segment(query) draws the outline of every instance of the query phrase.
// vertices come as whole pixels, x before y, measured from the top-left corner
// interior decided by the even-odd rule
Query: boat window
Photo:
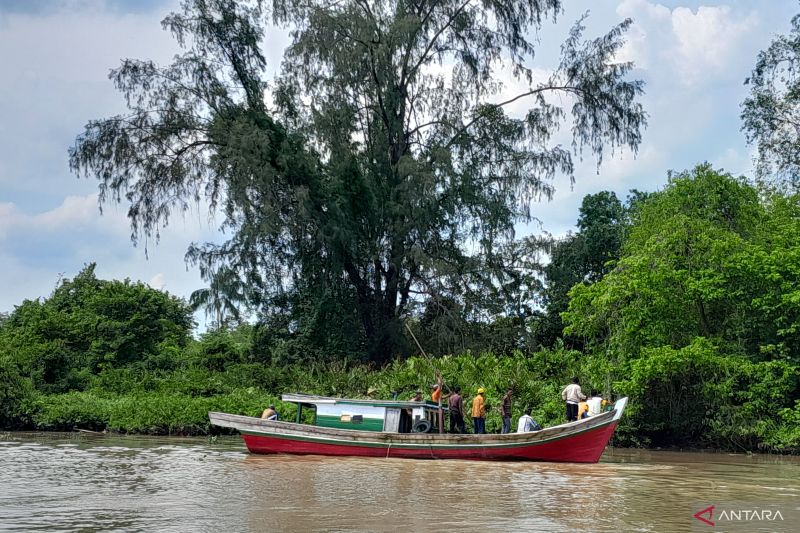
[[[312,404],[305,404],[297,403],[297,410],[295,418],[295,423],[301,423],[305,424],[316,425],[316,405]]]

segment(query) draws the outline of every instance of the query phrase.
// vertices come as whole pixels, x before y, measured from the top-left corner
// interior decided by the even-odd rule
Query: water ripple
[[[22,434],[11,434],[0,445],[0,529],[12,531],[298,531],[484,530],[489,531],[675,531],[691,529],[691,507],[699,502],[736,500],[773,501],[795,508],[800,490],[800,463],[789,458],[611,450],[599,464],[505,463],[247,455],[239,438],[223,438],[213,443],[198,439]],[[795,531],[797,524],[787,524],[785,531]]]

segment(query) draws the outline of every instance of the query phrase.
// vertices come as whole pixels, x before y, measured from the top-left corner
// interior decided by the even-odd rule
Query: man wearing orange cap
[[[433,402],[438,404],[442,396],[442,392],[441,387],[438,383],[431,386],[432,391],[431,394],[431,398]]]
[[[485,434],[485,400],[484,396],[485,392],[484,388],[480,387],[477,391],[477,396],[473,399],[472,408],[472,416],[475,434]]]

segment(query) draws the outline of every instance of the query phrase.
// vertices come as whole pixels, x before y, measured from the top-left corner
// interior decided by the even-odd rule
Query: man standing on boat
[[[566,407],[567,421],[569,422],[577,420],[578,414],[578,404],[587,397],[581,392],[578,377],[572,377],[572,383],[566,386],[562,393],[562,399],[566,401]]]
[[[477,396],[473,399],[472,408],[472,416],[475,434],[485,434],[485,400],[484,396],[485,392],[484,388],[480,387],[477,391]]]
[[[432,391],[431,394],[431,398],[432,402],[438,404],[442,397],[442,392],[440,384],[436,383],[438,384],[433,384],[431,387]]]
[[[512,405],[513,387],[509,387],[505,395],[503,396],[501,405],[502,427],[501,433],[504,434],[510,433],[511,427]]]
[[[464,419],[464,415],[463,400],[460,394],[460,387],[456,385],[453,389],[453,393],[448,398],[448,405],[450,416],[450,432],[462,434],[466,433]]]

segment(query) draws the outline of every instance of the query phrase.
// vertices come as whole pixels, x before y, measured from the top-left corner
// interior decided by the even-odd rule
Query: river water
[[[63,434],[0,433],[0,530],[39,531],[221,531],[233,532],[290,531],[636,531],[640,532],[721,531],[694,518],[693,514],[711,505],[761,508],[768,505],[781,512],[781,520],[760,517],[733,531],[800,531],[800,462],[799,458],[608,449],[600,462],[594,465],[272,456],[250,456],[237,436],[217,440]]]

